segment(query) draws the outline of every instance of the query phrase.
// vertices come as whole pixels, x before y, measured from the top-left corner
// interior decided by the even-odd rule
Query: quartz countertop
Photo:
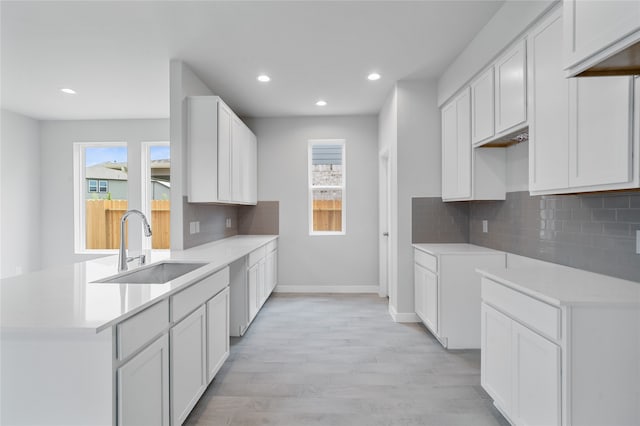
[[[416,243],[412,246],[417,249],[436,256],[444,254],[454,254],[458,255],[471,254],[504,254],[504,252],[499,251],[485,247],[475,245],[466,243]]]
[[[640,283],[621,279],[565,266],[540,261],[530,265],[502,268],[481,269],[477,270],[481,275],[526,294],[555,306],[582,305],[621,305],[640,306]]]
[[[0,280],[0,328],[3,333],[28,330],[43,331],[81,330],[94,333],[99,332],[129,317],[183,289],[190,284],[224,267],[278,237],[273,235],[244,235],[232,237],[184,250],[151,250],[147,258],[147,265],[163,260],[203,262],[207,264],[165,284],[118,284],[93,282],[115,275],[117,271],[117,255],[56,267]]]

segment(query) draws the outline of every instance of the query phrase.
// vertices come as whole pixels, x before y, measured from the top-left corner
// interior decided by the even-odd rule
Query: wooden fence
[[[128,209],[128,200],[86,200],[86,249],[118,249],[120,240],[120,221],[122,216]],[[168,249],[170,245],[170,200],[152,200],[151,207],[152,245],[152,249]]]
[[[313,205],[313,217],[314,231],[342,231],[342,200],[314,200]]]

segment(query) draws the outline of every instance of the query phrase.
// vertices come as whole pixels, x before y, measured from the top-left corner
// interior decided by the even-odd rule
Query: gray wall
[[[0,278],[7,277],[40,269],[41,263],[39,245],[41,231],[40,222],[42,188],[40,178],[40,154],[39,125],[38,121],[10,111],[1,110],[0,157],[0,203],[1,207],[0,224],[1,243],[0,248]],[[50,189],[45,186],[45,192]]]
[[[377,261],[377,122],[375,116],[349,116],[329,117],[251,118],[245,121],[258,137],[258,192],[261,199],[279,201],[279,232],[280,236],[279,253],[279,284],[301,286],[378,286]],[[307,152],[309,139],[346,139],[346,236],[310,236],[308,230],[308,192]]]

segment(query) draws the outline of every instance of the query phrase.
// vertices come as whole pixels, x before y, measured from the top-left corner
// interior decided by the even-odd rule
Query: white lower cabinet
[[[117,401],[118,425],[124,426],[133,425],[158,425],[166,426],[170,425],[169,410],[169,341],[168,336],[164,334],[140,353],[136,355],[117,370]]]
[[[262,290],[262,283],[263,279],[261,272],[263,268],[261,268],[262,264],[263,263],[259,262],[249,268],[247,272],[248,292],[248,306],[249,322],[253,321],[259,309]]]
[[[476,272],[477,267],[505,267],[505,253],[490,249],[469,244],[414,244],[414,270],[415,312],[424,324],[446,349],[461,349],[480,348],[480,279]]]
[[[204,391],[208,383],[206,365],[206,313],[205,306],[201,307],[174,326],[170,331],[171,347],[171,411],[172,425],[178,425],[182,424]]]
[[[483,303],[481,310],[482,314],[481,321],[482,332],[481,349],[481,383],[483,387],[503,412],[510,412],[512,403],[511,395],[512,379],[512,363],[511,348],[512,320]]]
[[[229,300],[230,290],[227,288],[206,303],[207,315],[207,383],[211,382],[229,355]]]

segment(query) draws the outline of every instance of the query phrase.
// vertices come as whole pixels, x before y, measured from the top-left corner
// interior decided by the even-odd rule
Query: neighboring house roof
[[[156,183],[160,185],[170,189],[170,182],[168,182],[160,180],[155,179],[151,179],[151,182]]]
[[[86,172],[85,173],[86,179],[92,179],[115,180],[127,180],[128,177],[126,172],[106,167],[103,165],[94,165],[86,168]]]

